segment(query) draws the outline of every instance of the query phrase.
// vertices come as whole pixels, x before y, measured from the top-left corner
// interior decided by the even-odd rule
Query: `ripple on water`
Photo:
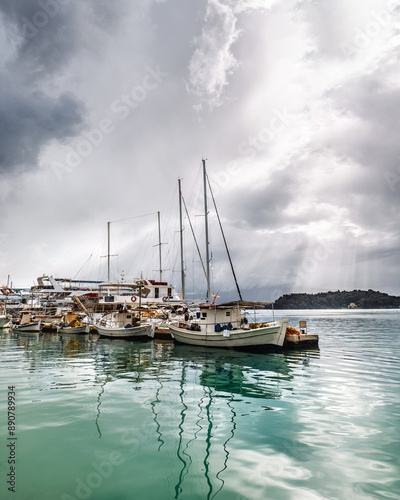
[[[263,355],[176,346],[172,343],[113,341],[43,336],[32,339],[0,336],[0,383],[7,384],[11,381],[17,385],[20,450],[21,498],[30,498],[33,490],[43,500],[53,500],[65,493],[76,498],[76,478],[84,480],[97,471],[92,464],[109,461],[110,453],[118,452],[123,459],[107,480],[91,492],[91,498],[127,498],[126,492],[133,491],[145,498],[159,499],[172,498],[237,500],[272,498],[276,500],[298,498],[303,500],[393,498],[400,488],[399,433],[400,404],[397,393],[400,379],[399,342],[393,332],[400,330],[400,316],[389,313],[322,312],[292,313],[292,318],[307,319],[309,328],[320,335],[320,349]]]

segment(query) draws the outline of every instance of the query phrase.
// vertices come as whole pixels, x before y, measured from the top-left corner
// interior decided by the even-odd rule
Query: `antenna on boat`
[[[205,234],[206,242],[205,240],[206,248],[206,270],[207,288],[207,292],[206,301],[207,303],[211,301],[212,295],[210,285],[210,268],[209,245],[208,222],[208,218],[207,195],[207,183],[206,164],[206,160],[202,158],[203,170],[204,192],[204,201],[205,223]]]

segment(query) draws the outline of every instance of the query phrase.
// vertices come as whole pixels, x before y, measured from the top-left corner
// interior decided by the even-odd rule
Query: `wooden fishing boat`
[[[259,325],[250,328],[242,317],[239,303],[236,307],[230,306],[205,304],[200,306],[200,312],[199,317],[186,322],[180,322],[169,326],[171,334],[177,342],[196,346],[209,347],[236,348],[252,348],[256,350],[280,350],[285,339],[285,335],[288,322],[288,318]]]
[[[136,316],[132,311],[124,309],[120,311],[115,311],[105,314],[96,325],[97,333],[102,336],[119,338],[124,337],[133,337],[137,338],[142,337],[154,337],[154,325],[141,321],[140,317]]]

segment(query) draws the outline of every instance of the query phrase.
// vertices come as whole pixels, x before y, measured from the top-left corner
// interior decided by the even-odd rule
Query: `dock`
[[[314,348],[318,347],[319,338],[317,334],[307,334],[307,325],[306,321],[299,321],[299,330],[293,327],[287,327],[283,348]]]
[[[318,347],[319,338],[317,334],[304,334],[300,333],[298,334],[286,334],[283,346],[285,348],[303,348],[314,347],[312,348]]]

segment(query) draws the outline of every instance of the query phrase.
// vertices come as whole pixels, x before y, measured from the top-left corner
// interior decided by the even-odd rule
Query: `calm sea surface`
[[[292,326],[297,327],[299,319],[307,320],[309,333],[320,334],[319,349],[260,355],[176,345],[166,340],[143,342],[105,339],[94,336],[0,332],[0,498],[24,500],[139,500],[200,499],[235,500],[400,499],[400,311],[275,311],[276,319],[288,315]],[[7,420],[8,386],[16,386],[16,430],[15,434],[16,492],[8,491],[9,457],[12,449]],[[269,311],[256,314],[258,320],[271,319]]]

